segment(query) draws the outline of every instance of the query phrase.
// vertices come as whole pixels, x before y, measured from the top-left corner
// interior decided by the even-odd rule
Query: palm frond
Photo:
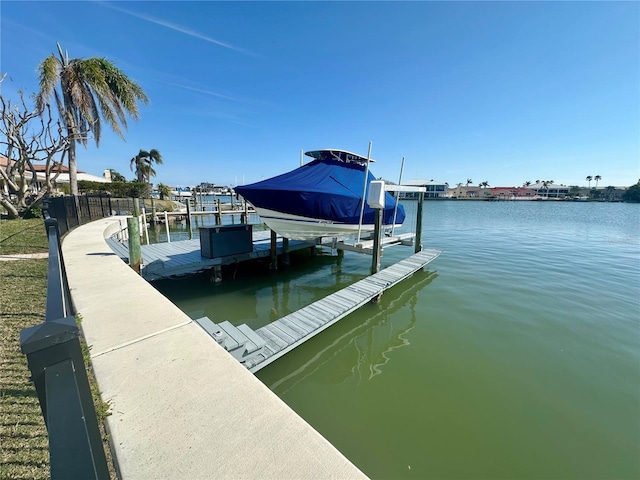
[[[38,110],[41,111],[44,109],[44,105],[48,102],[55,90],[55,87],[60,78],[61,63],[53,55],[49,55],[38,67],[39,75],[39,92],[36,98],[36,105]]]

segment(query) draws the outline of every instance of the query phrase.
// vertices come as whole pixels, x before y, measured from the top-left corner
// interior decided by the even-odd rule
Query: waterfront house
[[[549,184],[546,188],[542,182],[538,182],[538,183],[530,185],[524,188],[534,193],[534,195],[545,198],[562,199],[569,195],[570,187],[562,185]]]
[[[415,179],[401,183],[405,186],[420,187],[426,187],[425,199],[432,198],[446,198],[448,185],[446,182],[440,182],[432,180],[420,179]],[[400,197],[402,199],[413,199],[418,198],[419,193],[413,192],[401,192]]]

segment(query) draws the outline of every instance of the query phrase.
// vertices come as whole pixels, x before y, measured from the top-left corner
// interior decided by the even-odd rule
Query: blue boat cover
[[[347,163],[330,159],[323,159],[313,161],[287,173],[252,184],[236,187],[234,190],[255,206],[285,213],[349,224],[359,224],[365,170],[365,166],[357,163]],[[388,191],[385,195],[385,206],[383,220],[383,225],[392,225],[396,200]],[[366,203],[362,224],[373,224],[375,212]],[[406,216],[402,205],[398,205],[396,224],[402,224]],[[369,172],[367,184],[367,194],[370,182],[376,178]]]

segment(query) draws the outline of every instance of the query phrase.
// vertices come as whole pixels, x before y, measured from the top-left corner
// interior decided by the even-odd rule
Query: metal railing
[[[45,225],[49,246],[46,310],[44,323],[22,330],[20,334],[21,349],[26,356],[48,431],[51,479],[110,479],[109,472],[81,348],[80,335],[73,310],[61,248],[59,222],[45,211]]]
[[[59,230],[61,235],[78,226],[95,220],[113,215],[132,213],[134,209],[134,198],[116,198],[106,195],[82,195],[80,196],[73,196],[53,197],[43,200],[43,211],[47,213],[50,217],[58,220]]]

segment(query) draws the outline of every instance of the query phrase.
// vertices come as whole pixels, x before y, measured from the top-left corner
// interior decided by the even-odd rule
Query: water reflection
[[[314,383],[338,384],[354,377],[358,383],[369,380],[382,373],[383,368],[390,360],[392,351],[410,344],[406,335],[415,327],[416,319],[417,294],[437,277],[437,272],[419,272],[405,282],[414,282],[394,298],[393,289],[385,293],[378,312],[356,326],[338,334],[335,339],[290,373],[282,372],[283,362],[278,366],[278,380],[270,384],[259,373],[258,375],[275,393],[281,396],[301,382],[313,377]],[[406,307],[409,304],[409,315],[402,315],[402,320],[392,319],[393,314]],[[324,333],[338,332],[340,322]]]

